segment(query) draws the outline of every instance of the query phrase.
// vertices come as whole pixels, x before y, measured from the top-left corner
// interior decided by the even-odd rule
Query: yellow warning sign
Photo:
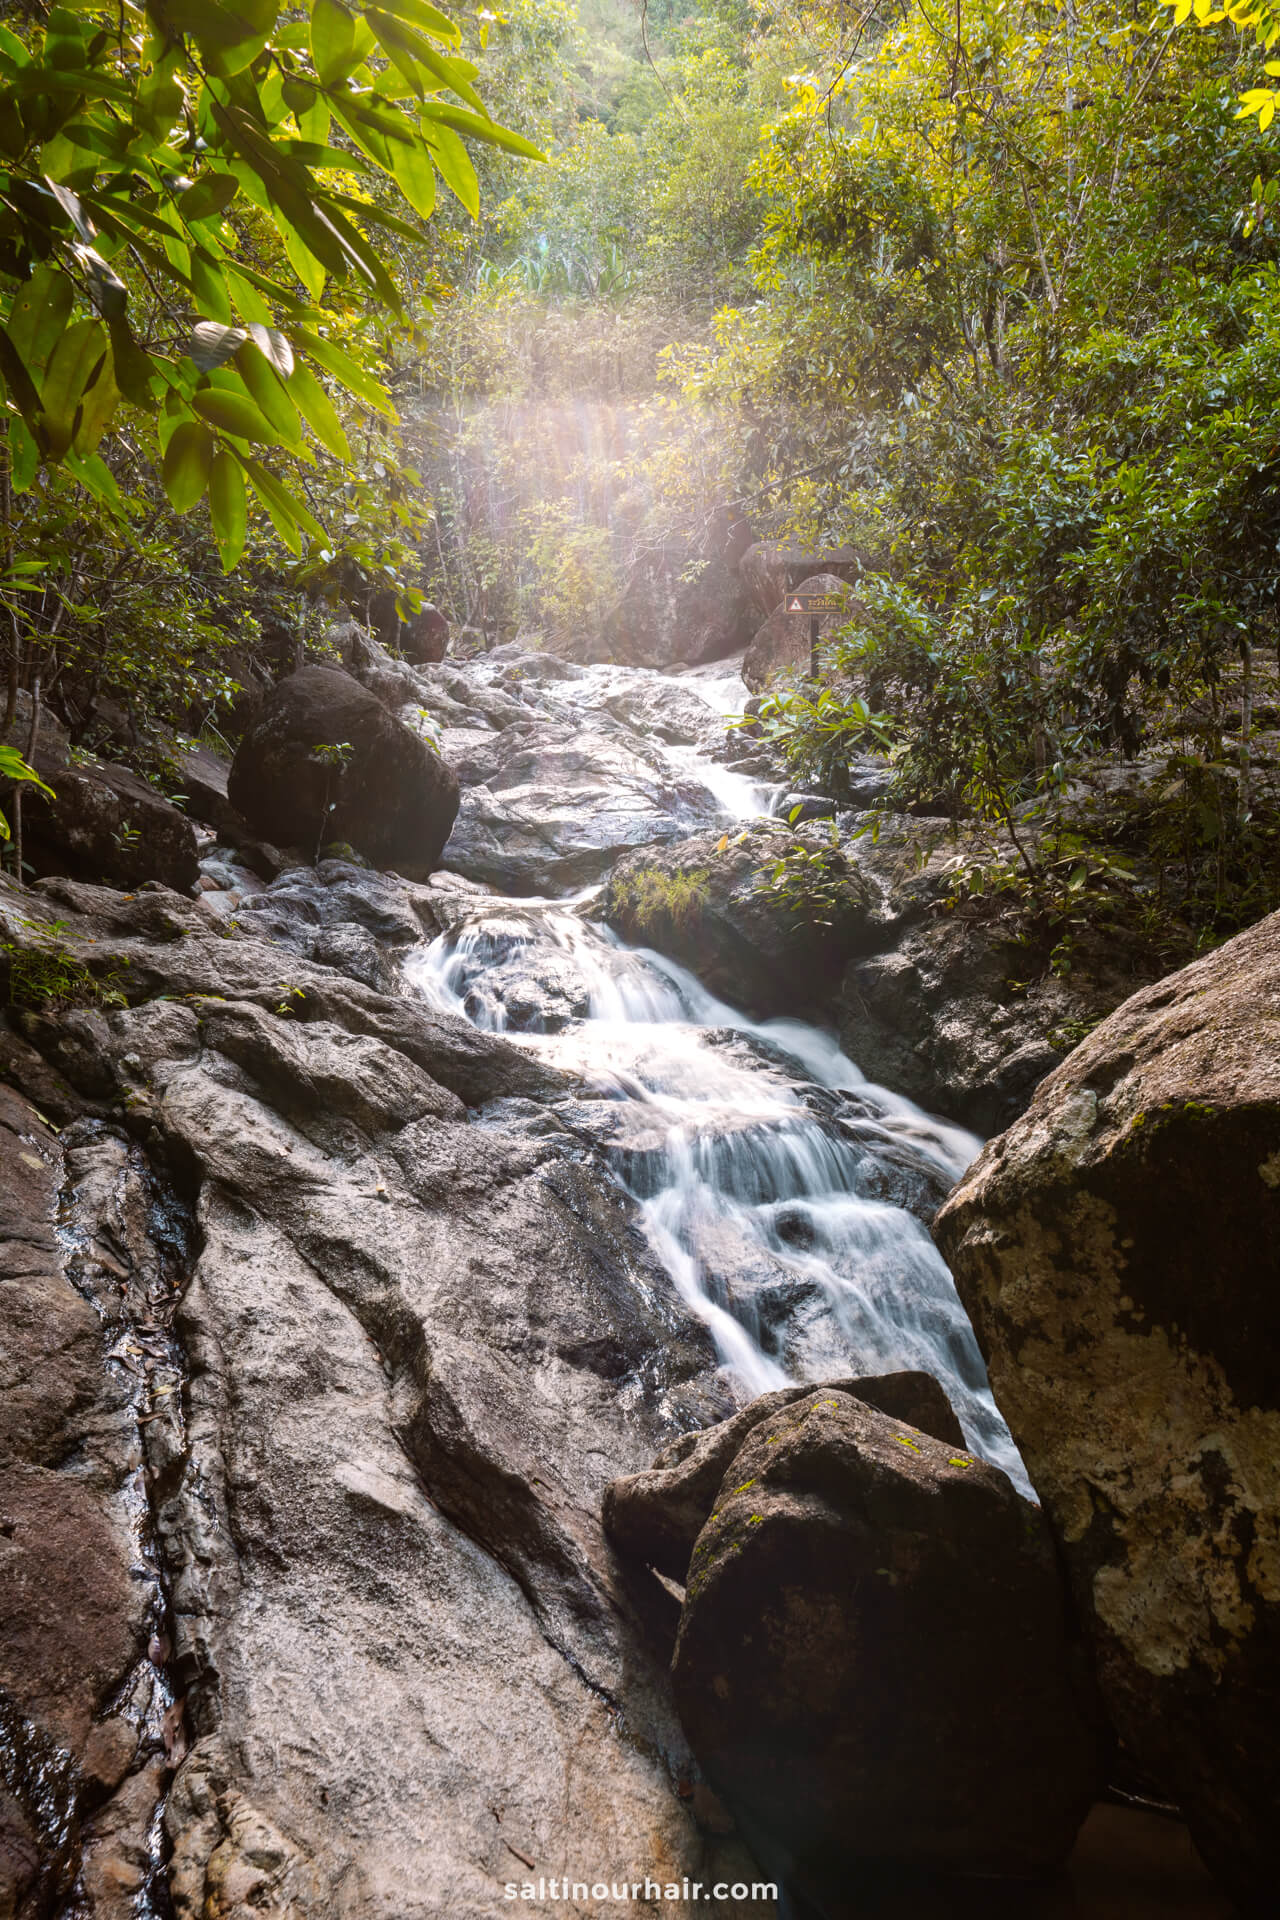
[[[843,591],[797,591],[787,596],[786,611],[790,614],[819,615],[844,611],[845,597]]]

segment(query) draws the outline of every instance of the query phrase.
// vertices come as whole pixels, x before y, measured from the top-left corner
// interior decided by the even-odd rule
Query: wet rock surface
[[[665,1449],[645,1472],[610,1484],[602,1508],[606,1530],[619,1549],[683,1585],[687,1579],[692,1550],[715,1505],[722,1483],[751,1432],[812,1392],[803,1384],[760,1395],[734,1416],[701,1432],[683,1435]],[[830,1382],[831,1388],[925,1432],[953,1448],[965,1446],[963,1432],[943,1389],[929,1373],[908,1372],[882,1376]]]
[[[1097,1787],[1097,1746],[1087,1704],[1074,1688],[1063,1598],[1050,1538],[1040,1515],[995,1468],[834,1388],[823,1387],[755,1423],[732,1459],[693,1551],[672,1670],[683,1725],[713,1785],[789,1883],[822,1904],[868,1861],[961,1873],[1032,1875],[1064,1861]]]
[[[717,1373],[714,1353],[637,1231],[631,1206],[574,1139],[522,1140],[470,1124],[463,1100],[544,1090],[557,1076],[501,1039],[300,959],[291,968],[306,1000],[279,993],[283,948],[211,931],[198,905],[155,890],[136,899],[62,882],[56,908],[66,934],[127,961],[133,1005],[33,1017],[8,1052],[11,1072],[40,1061],[65,1100],[114,1110],[121,1153],[134,1138],[195,1197],[198,1225],[172,1327],[184,1372],[178,1425],[157,1418],[143,1428],[156,1550],[167,1580],[168,1675],[183,1706],[159,1761],[177,1769],[164,1811],[177,1920],[269,1910],[311,1916],[491,1915],[511,1874],[625,1860],[669,1878],[742,1877],[739,1842],[701,1830],[675,1786],[693,1764],[598,1520],[603,1488],[689,1422],[688,1396]],[[42,1508],[49,1545],[98,1598],[80,1630],[81,1692],[66,1684],[60,1648],[50,1694],[73,1719],[49,1738],[82,1743],[148,1642],[124,1564],[117,1606],[98,1552],[71,1550]],[[147,1837],[124,1817],[156,1784],[140,1765],[114,1791],[111,1814],[86,1807],[72,1844],[96,1914],[125,1914]],[[56,1271],[48,1281],[83,1332],[77,1406],[103,1389],[102,1337],[95,1312]],[[45,1710],[20,1638],[11,1643],[24,1709]],[[111,1739],[99,1736],[98,1772],[113,1773]]]
[[[1265,1913],[1274,1901],[1271,1823],[1279,1785],[1272,1732],[1280,1683],[1274,1516],[1280,1503],[1280,1405],[1275,1368],[1280,1232],[1280,919],[1276,915],[1123,1005],[1040,1087],[1025,1117],[991,1146],[938,1220],[938,1232],[986,1352],[997,1394],[1026,1456],[1072,1578],[1077,1605],[1091,1632],[1105,1704],[1127,1748],[1163,1794],[1181,1804],[1204,1855],[1247,1912]]]

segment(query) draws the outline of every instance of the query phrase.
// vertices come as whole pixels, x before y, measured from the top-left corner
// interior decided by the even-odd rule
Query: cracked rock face
[[[1025,1117],[991,1145],[940,1215],[935,1228],[984,1351],[994,1389],[1052,1523],[1091,1635],[1106,1706],[1125,1746],[1162,1792],[1182,1806],[1201,1852],[1248,1912],[1274,1911],[1274,1813],[1280,1794],[1275,1725],[1280,1705],[1280,1214],[1280,916],[1272,916],[1192,966],[1127,1001],[1040,1087]]]
[[[661,1642],[673,1632],[670,1602],[615,1559],[599,1525],[602,1491],[690,1425],[689,1405],[716,1375],[714,1354],[635,1228],[629,1203],[574,1140],[517,1138],[471,1122],[467,1104],[542,1091],[556,1076],[503,1041],[249,937],[219,938],[196,905],[155,890],[136,898],[54,882],[65,927],[127,980],[132,1005],[28,1019],[26,1038],[6,1035],[5,1068],[49,1114],[108,1160],[71,1169],[78,1190],[106,1193],[126,1163],[179,1187],[194,1209],[195,1235],[156,1353],[134,1333],[155,1396],[132,1410],[102,1351],[147,1245],[124,1259],[94,1232],[70,1254],[40,1240],[44,1288],[69,1324],[53,1351],[76,1409],[104,1399],[103,1432],[124,1434],[96,1483],[33,1461],[106,1529],[93,1589],[109,1619],[99,1632],[90,1596],[63,1609],[79,1635],[43,1697],[28,1662],[4,1678],[27,1717],[61,1711],[48,1737],[113,1776],[68,1817],[65,1857],[96,1920],[126,1920],[111,1888],[138,1884],[161,1797],[176,1920],[405,1920],[494,1914],[509,1879],[649,1872],[662,1881],[759,1878],[737,1838],[698,1826],[694,1765],[665,1688]],[[159,1624],[131,1594],[129,1514],[110,1520],[114,1485],[131,1471],[144,1499],[143,1527],[164,1586]],[[168,1688],[127,1758],[108,1726],[150,1633]],[[15,1886],[41,1841],[20,1798],[0,1807]],[[60,1144],[46,1127],[29,1174],[55,1192]],[[63,1581],[98,1565],[72,1553]],[[42,1124],[22,1103],[18,1130]]]

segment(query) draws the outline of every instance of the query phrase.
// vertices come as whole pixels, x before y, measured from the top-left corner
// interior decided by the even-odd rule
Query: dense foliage
[[[1280,519],[1277,196],[1256,47],[1222,13],[1148,15],[1119,0],[1086,5],[985,0],[945,16],[906,1],[895,10],[713,10],[660,22],[654,96],[626,87],[560,142],[550,168],[523,181],[496,224],[484,273],[448,323],[466,336],[438,384],[439,587],[462,613],[557,636],[624,583],[633,558],[732,503],[766,536],[857,546],[865,568],[853,619],[833,650],[834,691],[782,693],[766,723],[795,766],[839,792],[848,757],[889,732],[897,768],[894,802],[992,824],[990,855],[972,860],[968,884],[1061,931],[1087,910],[1144,918],[1173,955],[1278,903],[1275,561]],[[1134,804],[1083,805],[1080,781],[1109,756],[1146,756]],[[1266,44],[1272,30],[1255,9],[1239,15]]]
[[[1172,954],[1277,903],[1275,550],[1280,536],[1280,353],[1270,8],[1172,4],[1152,15],[1123,0],[975,0],[958,11],[723,0],[524,0],[447,19],[422,0],[353,12],[324,0],[296,15],[157,4],[6,14],[0,65],[7,453],[1,574],[11,689],[40,684],[88,745],[113,732],[160,772],[172,727],[217,723],[246,667],[317,643],[327,600],[434,594],[457,624],[571,644],[654,552],[690,555],[718,507],[746,514],[762,536],[855,545],[864,566],[851,621],[832,647],[829,689],[780,688],[764,723],[796,767],[840,793],[852,753],[892,743],[896,802],[990,826],[963,884],[1061,932],[1082,912],[1145,917]],[[1098,767],[1138,756],[1143,776],[1089,810]],[[548,152],[544,168],[484,113],[490,110]]]
[[[12,731],[21,691],[30,690],[33,742],[42,697],[87,727],[109,693],[125,698],[136,751],[139,724],[213,706],[234,684],[217,660],[230,638],[252,643],[264,615],[300,613],[266,544],[273,533],[297,559],[296,583],[374,566],[398,585],[397,522],[416,530],[380,421],[395,420],[392,398],[378,372],[390,322],[411,325],[436,287],[427,221],[441,180],[472,219],[479,213],[479,182],[467,141],[528,157],[538,150],[490,118],[473,83],[478,69],[461,53],[462,30],[427,0],[395,0],[356,12],[333,0],[282,13],[275,0],[94,5],[10,10],[0,29],[0,494],[7,687],[1,739]],[[211,576],[208,536],[179,522],[205,499],[218,566],[229,573],[244,556],[276,578],[220,591]],[[365,461],[357,468],[350,435],[360,428]]]

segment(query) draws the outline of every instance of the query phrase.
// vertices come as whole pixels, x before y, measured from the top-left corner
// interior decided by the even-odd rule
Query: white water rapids
[[[685,1302],[711,1331],[722,1364],[753,1394],[788,1383],[919,1368],[942,1381],[972,1446],[1030,1491],[1019,1457],[989,1392],[983,1362],[946,1267],[912,1205],[927,1213],[978,1152],[978,1139],[868,1082],[828,1033],[794,1019],[757,1022],[715,998],[684,968],[650,950],[629,948],[590,916],[591,896],[545,901],[475,894],[454,926],[409,962],[409,977],[433,1004],[510,1037],[581,1078],[594,1097],[575,1104],[568,1123],[600,1148],[637,1203],[646,1236]],[[682,748],[666,750],[714,791],[728,822],[767,811],[772,794]],[[549,1019],[524,984],[554,980],[560,1011]],[[706,678],[698,689],[726,710],[734,685]],[[545,1115],[524,1117],[537,1130],[551,1123]]]

